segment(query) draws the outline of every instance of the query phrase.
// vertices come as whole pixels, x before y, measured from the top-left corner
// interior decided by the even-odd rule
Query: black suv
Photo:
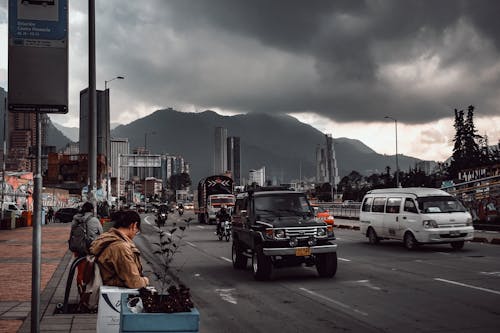
[[[333,243],[335,239],[333,228],[322,221],[315,219],[312,209],[304,193],[287,190],[276,190],[264,188],[260,188],[242,193],[237,196],[232,218],[233,228],[232,261],[235,269],[246,269],[248,258],[252,258],[253,275],[256,280],[266,280],[270,278],[273,268],[305,264],[309,266],[316,265],[317,271],[321,277],[333,277],[337,269],[337,245]]]
[[[55,223],[67,223],[72,222],[73,218],[73,216],[79,212],[79,208],[74,208],[68,207],[66,208],[61,208],[56,211],[54,215],[54,219]]]

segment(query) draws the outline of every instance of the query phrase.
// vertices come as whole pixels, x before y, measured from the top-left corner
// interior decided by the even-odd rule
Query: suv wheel
[[[318,273],[320,277],[325,277],[329,278],[333,277],[336,273],[337,269],[337,253],[326,253],[322,254],[318,254],[316,257],[316,266]]]
[[[271,276],[272,272],[272,262],[270,257],[263,254],[262,245],[257,245],[253,253],[252,260],[253,275],[256,280],[269,280]]]
[[[247,265],[247,258],[243,253],[240,246],[238,241],[237,240],[233,240],[232,249],[232,258],[233,268],[238,269],[245,269]]]

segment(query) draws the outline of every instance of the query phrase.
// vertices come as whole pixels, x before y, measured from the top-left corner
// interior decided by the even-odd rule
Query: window
[[[466,210],[462,204],[454,198],[450,196],[431,196],[429,197],[421,197],[417,199],[418,205],[421,212],[428,213],[439,213],[462,212],[466,212]]]
[[[385,201],[386,201],[385,197],[377,197],[373,199],[372,212],[384,212]]]
[[[366,197],[362,205],[362,211],[367,212],[369,212],[373,199],[372,197]]]
[[[405,200],[404,207],[404,211],[407,212],[414,213],[418,213],[415,203],[412,198],[406,198]]]
[[[396,214],[400,212],[400,208],[402,199],[400,198],[388,198],[387,201],[386,209],[386,213]]]

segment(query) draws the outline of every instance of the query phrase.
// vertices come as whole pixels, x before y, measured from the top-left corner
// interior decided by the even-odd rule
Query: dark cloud
[[[281,112],[315,112],[340,122],[357,121],[379,121],[388,113],[407,123],[424,123],[453,115],[453,110],[474,103],[483,114],[498,114],[499,71],[500,21],[496,16],[500,11],[500,1],[469,0],[415,1],[346,1],[257,0],[165,1],[158,0],[141,2],[99,1],[97,15],[99,79],[103,80],[126,72],[127,80],[119,84],[125,92],[119,106],[126,108],[128,103],[140,103],[161,106],[192,105],[201,108],[218,108],[238,111]]]

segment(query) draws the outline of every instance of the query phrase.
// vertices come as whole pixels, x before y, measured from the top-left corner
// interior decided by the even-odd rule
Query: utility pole
[[[95,0],[89,0],[88,4],[89,18],[89,88],[89,155],[88,162],[89,182],[88,191],[90,202],[92,202],[94,207],[94,215],[97,209],[96,200],[96,189],[97,167],[97,120],[96,85],[96,69],[95,46]]]

